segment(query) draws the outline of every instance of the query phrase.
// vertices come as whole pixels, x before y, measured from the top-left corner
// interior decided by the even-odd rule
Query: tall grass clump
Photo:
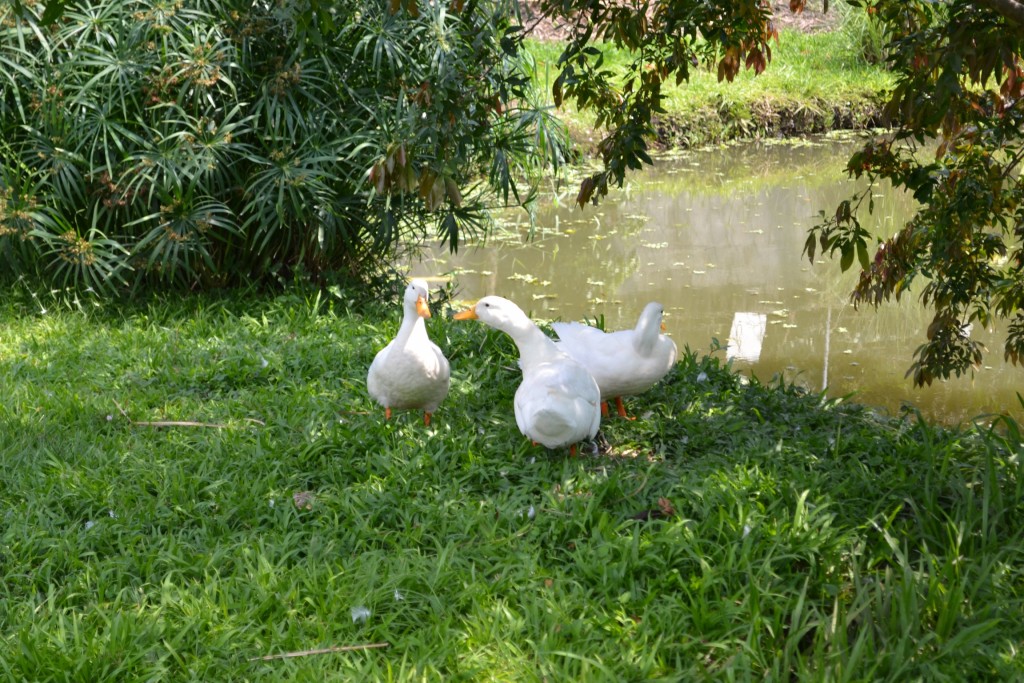
[[[387,423],[364,389],[366,367],[399,326],[397,301],[384,306],[341,288],[330,295],[291,289],[273,298],[204,295],[178,301],[166,297],[114,311],[82,301],[80,310],[26,294],[0,300],[0,519],[0,674],[7,680],[95,680],[694,681],[1018,681],[1024,676],[1024,569],[1024,478],[1020,427],[1008,419],[946,430],[909,415],[884,417],[854,403],[807,393],[787,383],[747,381],[716,357],[688,351],[663,383],[631,402],[637,421],[610,419],[578,458],[532,446],[516,428],[511,405],[519,377],[514,346],[502,334],[451,321],[436,305],[429,332],[452,362],[452,389],[427,429],[415,413],[398,413]]]
[[[526,203],[542,169],[561,162],[563,138],[530,86],[530,62],[520,54],[520,35],[513,29],[514,7],[503,0],[476,2],[242,2],[235,0],[78,0],[67,3],[18,2],[0,6],[0,275],[27,275],[55,286],[107,291],[147,284],[193,287],[290,278],[298,272],[316,277],[333,271],[358,276],[386,264],[401,244],[435,234],[455,249],[464,235],[488,229],[490,205]]]

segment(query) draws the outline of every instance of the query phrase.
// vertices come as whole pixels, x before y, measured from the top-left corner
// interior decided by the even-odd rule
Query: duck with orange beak
[[[574,322],[555,322],[552,326],[559,338],[558,345],[590,371],[600,387],[603,414],[608,415],[607,401],[614,398],[619,416],[629,419],[621,397],[636,395],[649,389],[666,375],[676,363],[677,348],[672,339],[663,334],[665,327],[663,321],[664,308],[660,303],[652,302],[645,306],[634,329],[606,332],[594,327]]]
[[[403,297],[403,321],[395,338],[376,354],[367,374],[367,391],[385,410],[385,419],[390,419],[392,409],[412,409],[424,411],[424,424],[430,426],[431,417],[448,393],[450,381],[450,365],[442,351],[428,337],[425,320],[431,316],[428,303],[429,293],[427,282],[416,278],[408,284]]]
[[[519,430],[533,441],[551,449],[568,446],[574,456],[577,442],[595,437],[600,423],[600,391],[596,382],[587,369],[562,350],[514,303],[501,297],[489,296],[481,299],[471,308],[454,315],[457,320],[476,319],[509,335],[519,349],[522,380],[514,396],[514,413]]]

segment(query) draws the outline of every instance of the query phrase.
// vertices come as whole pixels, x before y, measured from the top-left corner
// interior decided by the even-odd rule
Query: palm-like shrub
[[[544,168],[562,161],[564,138],[529,87],[529,74],[510,0],[280,2],[228,0],[85,0],[68,3],[52,22],[41,2],[24,1],[0,7],[0,272],[37,274],[53,284],[111,289],[155,282],[192,286],[260,279],[301,271],[316,277],[337,270],[361,274],[385,264],[399,246],[425,238],[432,228],[454,250],[465,233],[486,230],[494,201],[525,203]]]

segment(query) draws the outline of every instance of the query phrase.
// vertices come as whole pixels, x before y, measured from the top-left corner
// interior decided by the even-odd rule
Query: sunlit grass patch
[[[874,125],[880,111],[882,93],[892,86],[893,80],[881,65],[870,63],[864,59],[858,36],[848,31],[805,33],[793,30],[782,30],[777,44],[772,45],[772,61],[765,72],[756,76],[752,70],[741,70],[733,82],[719,82],[714,69],[694,69],[683,84],[666,83],[662,91],[665,113],[658,116],[658,135],[662,144],[689,147],[718,143],[737,138],[787,136]],[[560,110],[580,143],[596,143],[604,135],[594,128],[594,117],[587,111],[578,112],[570,102]],[[538,76],[552,81],[556,75],[560,44],[529,41],[528,46],[538,64]],[[627,51],[606,45],[601,48],[604,55],[604,67],[614,73],[625,74],[632,59]]]

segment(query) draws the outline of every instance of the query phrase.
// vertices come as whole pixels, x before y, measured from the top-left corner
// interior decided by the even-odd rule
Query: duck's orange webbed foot
[[[634,420],[637,418],[628,415],[626,411],[621,397],[616,397],[616,404],[618,415],[623,418],[630,420]]]

